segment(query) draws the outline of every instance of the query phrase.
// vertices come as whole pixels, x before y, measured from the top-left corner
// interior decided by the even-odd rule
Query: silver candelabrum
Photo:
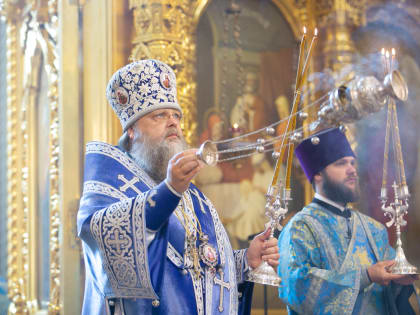
[[[265,226],[271,228],[270,238],[274,238],[274,233],[277,228],[280,232],[282,228],[280,223],[288,211],[288,205],[291,200],[291,190],[283,188],[281,184],[275,186],[270,185],[266,197],[267,201],[265,207],[265,215],[270,219]],[[279,286],[281,282],[281,278],[277,274],[275,270],[264,260],[263,263],[255,269],[248,273],[248,281],[268,285]],[[283,196],[281,197],[281,192],[283,192]]]
[[[396,245],[396,252],[395,263],[389,270],[394,274],[418,274],[417,268],[409,263],[406,258],[402,247],[401,234],[401,227],[406,226],[408,222],[402,218],[406,215],[409,206],[408,201],[410,196],[407,185],[405,185],[400,188],[395,182],[392,186],[394,191],[394,201],[387,205],[388,200],[386,188],[382,188],[380,197],[382,204],[382,210],[384,211],[384,215],[391,219],[385,224],[388,228],[395,224],[397,240]]]

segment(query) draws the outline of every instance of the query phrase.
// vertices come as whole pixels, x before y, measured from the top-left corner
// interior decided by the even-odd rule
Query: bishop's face
[[[344,205],[349,202],[353,202],[357,200],[359,196],[358,175],[357,177],[356,161],[354,157],[348,156],[350,157],[344,157],[330,164],[318,175],[316,175],[321,184],[321,189],[320,193],[331,200]]]
[[[165,179],[169,160],[176,154],[186,149],[187,146],[183,137],[180,125],[181,114],[178,110],[170,109],[159,109],[147,114],[141,118],[128,130],[129,136],[132,141],[132,145],[130,153],[139,166],[145,170],[152,178],[158,182]]]
[[[175,143],[180,143],[183,138],[182,131],[180,126],[180,122],[182,117],[181,113],[177,110],[173,109],[159,109],[147,114],[139,119],[135,124],[135,126],[141,134],[147,137],[151,143],[158,144],[165,142],[168,144]]]

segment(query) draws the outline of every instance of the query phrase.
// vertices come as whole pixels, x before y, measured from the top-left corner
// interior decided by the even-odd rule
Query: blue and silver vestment
[[[87,145],[86,153],[83,195],[81,199],[78,217],[78,232],[83,242],[83,246],[86,269],[86,278],[83,314],[93,315],[115,313],[136,314],[236,314],[249,312],[252,285],[244,280],[246,269],[246,250],[233,251],[225,231],[211,202],[192,184],[186,192],[180,197],[164,182],[157,184],[124,152],[118,148],[102,142],[92,142]],[[196,218],[199,222],[202,230],[209,238],[209,242],[217,251],[218,269],[216,273],[200,261],[203,272],[201,277],[195,277],[188,255],[184,255],[186,244],[184,224],[197,224]],[[184,212],[192,222],[180,222]]]

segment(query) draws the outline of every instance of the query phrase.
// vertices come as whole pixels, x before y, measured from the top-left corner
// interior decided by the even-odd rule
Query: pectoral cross
[[[221,286],[220,287],[219,306],[218,308],[219,312],[223,312],[224,308],[223,307],[223,302],[224,290],[225,288],[229,290],[230,290],[230,283],[228,282],[224,282],[224,273],[222,269],[223,268],[219,268],[218,272],[220,275],[220,279],[217,278],[217,275],[214,276],[214,283]]]
[[[131,180],[126,179],[124,175],[123,174],[119,174],[118,177],[118,179],[124,182],[124,186],[123,184],[120,188],[119,186],[120,191],[124,192],[129,188],[130,188],[136,192],[137,194],[141,194],[141,191],[135,186],[133,185],[138,182],[139,182],[139,177],[138,179],[135,175]]]

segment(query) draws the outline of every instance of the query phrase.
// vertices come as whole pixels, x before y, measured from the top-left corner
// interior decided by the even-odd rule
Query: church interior
[[[404,218],[408,223],[401,226],[401,237],[406,257],[411,264],[420,268],[420,155],[420,111],[417,107],[420,96],[420,2],[416,0],[50,0],[0,0],[0,314],[80,314],[83,300],[85,270],[81,242],[77,235],[76,218],[83,189],[85,143],[96,140],[116,145],[122,133],[121,127],[106,99],[107,82],[116,70],[134,60],[153,58],[168,63],[176,72],[178,99],[183,110],[182,128],[188,145],[197,149],[204,141],[222,142],[246,134],[236,145],[263,144],[254,132],[274,125],[274,135],[280,138],[289,131],[288,119],[297,109],[293,108],[300,65],[306,57],[307,75],[303,75],[298,119],[294,121],[301,138],[310,136],[319,121],[323,102],[342,86],[364,76],[374,76],[381,84],[386,81],[387,66],[399,71],[406,83],[409,96],[396,102],[396,119],[401,157],[395,145],[389,148],[388,169],[384,172],[384,152],[387,142],[387,110],[384,106],[354,119],[338,118],[327,123],[346,129],[357,156],[361,198],[353,207],[385,224],[389,221],[380,199],[384,173],[390,190],[401,166],[409,193],[409,207]],[[224,161],[199,173],[193,182],[213,201],[234,248],[245,248],[252,236],[263,231],[268,219],[265,215],[266,194],[276,168],[280,168],[280,174],[291,173],[291,198],[282,225],[312,199],[314,193],[297,162],[286,157],[277,164],[274,152],[280,148],[275,143],[269,151],[256,145],[235,157],[227,156]],[[276,287],[256,284],[253,295],[252,314],[287,314],[286,306],[279,300]],[[395,224],[388,227],[388,235],[393,247],[397,239]],[[301,49],[302,38],[306,38],[306,51]]]

